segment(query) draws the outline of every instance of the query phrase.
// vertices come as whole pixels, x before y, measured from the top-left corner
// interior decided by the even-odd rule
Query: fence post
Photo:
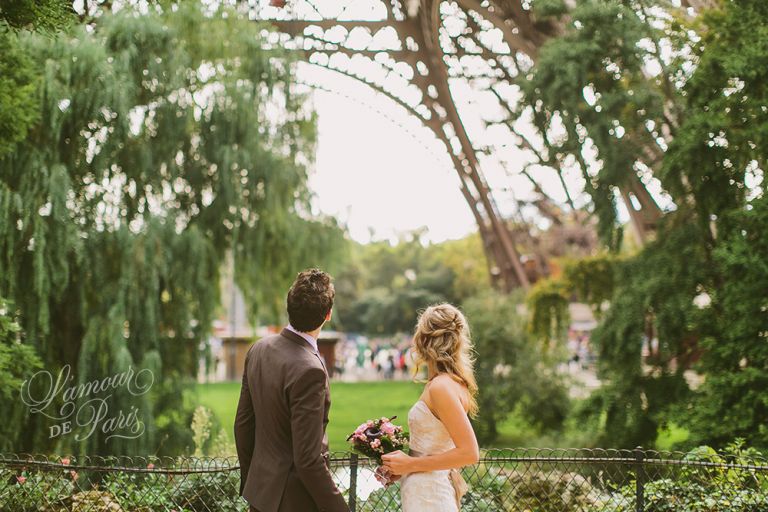
[[[356,512],[356,500],[357,488],[358,466],[358,454],[352,453],[350,457],[350,475],[349,498],[348,505],[351,512]]]
[[[636,471],[636,506],[635,508],[636,512],[644,512],[644,450],[639,446],[635,449]]]

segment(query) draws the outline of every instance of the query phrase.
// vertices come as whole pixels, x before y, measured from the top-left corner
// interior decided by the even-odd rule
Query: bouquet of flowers
[[[361,425],[351,434],[347,438],[353,451],[369,458],[376,460],[380,466],[382,463],[382,455],[407,448],[409,438],[408,434],[402,427],[392,423],[396,416],[389,418],[385,417],[375,420],[369,420]]]

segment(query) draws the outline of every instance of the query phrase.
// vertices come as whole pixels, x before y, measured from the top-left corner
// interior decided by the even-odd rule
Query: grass
[[[665,451],[680,449],[679,445],[688,440],[690,433],[688,430],[673,423],[670,423],[667,428],[660,430],[657,438],[656,445],[657,449]]]
[[[407,412],[418,398],[423,387],[419,384],[408,382],[392,381],[386,382],[348,383],[332,382],[331,387],[332,404],[328,429],[329,442],[331,451],[343,451],[347,449],[346,437],[363,421],[377,417],[397,415],[396,424],[407,425]],[[230,439],[233,439],[233,423],[240,390],[240,382],[226,382],[222,383],[202,384],[197,386],[200,403],[211,410]]]
[[[331,451],[347,451],[346,436],[363,421],[382,416],[397,415],[396,424],[407,425],[407,414],[409,409],[418,398],[423,385],[410,382],[392,381],[352,383],[331,382],[332,405],[328,430]],[[523,446],[530,447],[541,447],[592,446],[594,441],[592,434],[579,425],[568,424],[563,432],[542,435],[526,421],[523,414],[518,411],[511,414],[499,427],[499,437],[493,445],[501,447]],[[233,423],[240,390],[240,381],[196,385],[200,404],[210,409],[217,418],[217,423],[223,428],[229,439],[233,440]],[[657,441],[657,449],[667,450],[688,439],[688,431],[671,423],[668,428],[660,431]]]

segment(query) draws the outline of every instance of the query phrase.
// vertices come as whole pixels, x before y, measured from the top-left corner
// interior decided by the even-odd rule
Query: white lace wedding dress
[[[404,476],[401,483],[402,512],[458,512],[459,509],[450,470],[439,470],[430,472],[412,473]],[[410,433],[410,453],[415,456],[428,455],[433,455],[445,452],[455,447],[450,435],[442,422],[435,416],[424,402],[420,400],[409,410],[408,421]]]

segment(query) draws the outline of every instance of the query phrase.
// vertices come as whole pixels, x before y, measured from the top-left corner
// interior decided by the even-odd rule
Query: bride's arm
[[[458,468],[477,463],[479,459],[479,449],[475,434],[460,398],[463,388],[448,376],[435,379],[429,388],[429,392],[433,410],[445,426],[455,444],[455,448],[441,454],[436,455],[413,457],[398,451],[383,456],[384,466],[397,475],[412,473]]]

